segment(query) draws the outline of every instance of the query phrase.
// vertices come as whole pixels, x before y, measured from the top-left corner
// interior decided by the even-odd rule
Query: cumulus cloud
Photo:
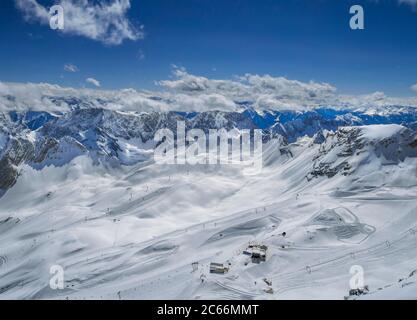
[[[99,81],[93,78],[88,78],[87,77],[86,82],[93,85],[97,87],[100,87],[101,85]]]
[[[214,80],[203,77],[190,74],[183,68],[174,67],[173,73],[176,79],[170,80],[159,81],[158,84],[168,89],[194,94],[209,93],[223,93],[237,97],[242,97],[263,94],[272,94],[278,97],[296,97],[315,98],[334,94],[336,88],[326,83],[319,83],[311,81],[307,83],[294,80],[289,80],[283,77],[273,77],[269,75],[257,75],[247,74],[241,77],[238,77],[232,80]]]
[[[305,83],[295,80],[289,80],[283,77],[273,77],[269,75],[265,75],[263,76],[247,74],[241,79],[246,82],[257,92],[266,92],[283,98],[288,97],[295,97],[308,99],[323,98],[335,94],[336,88],[326,83],[319,83],[311,81],[307,83]]]
[[[411,86],[410,89],[415,92],[417,92],[417,84],[415,84]]]
[[[297,102],[300,107],[306,104],[314,105],[318,105],[326,100],[335,94],[336,88],[326,83],[320,83],[311,81],[307,83],[294,80],[290,80],[283,77],[275,77],[268,75],[255,75],[249,74],[229,80],[216,80],[190,74],[183,68],[174,67],[173,72],[175,78],[172,80],[167,80],[156,82],[161,86],[172,92],[173,99],[175,100],[175,93],[185,95],[189,98],[195,101],[202,100],[220,101],[218,95],[221,95],[224,107],[228,108],[240,101],[253,101],[254,107],[263,109],[268,105],[274,107],[294,107]],[[217,96],[215,100],[212,96]]]
[[[146,112],[157,111],[170,111],[169,104],[159,99],[155,99],[154,93],[144,92],[140,92],[133,89],[113,90],[85,89],[66,88],[56,85],[45,83],[8,83],[0,82],[0,112],[5,112],[16,111],[21,112],[29,110],[50,112],[56,114],[66,112],[75,107],[94,108],[105,108],[120,111],[142,111]]]
[[[65,63],[64,68],[65,71],[74,73],[79,71],[78,67],[76,65],[72,64],[66,64]]]
[[[190,74],[184,68],[174,68],[172,79],[158,82],[162,89],[158,91],[138,91],[133,89],[113,90],[64,88],[59,86],[45,83],[36,84],[8,83],[0,83],[0,112],[9,111],[40,110],[52,112],[64,112],[75,107],[85,107],[104,108],[113,110],[134,112],[169,111],[198,112],[218,110],[223,111],[240,111],[249,106],[259,111],[290,110],[308,110],[320,107],[330,107],[355,110],[371,113],[384,112],[385,108],[393,106],[400,109],[404,107],[417,107],[417,98],[402,98],[388,97],[382,92],[376,92],[365,95],[348,95],[338,94],[335,87],[329,84],[311,81],[305,82],[267,75],[256,75],[248,74],[230,79],[211,79]],[[92,77],[85,80],[96,87],[100,87],[100,82]]]
[[[144,37],[143,28],[134,26],[127,17],[127,13],[131,7],[130,0],[111,0],[98,2],[89,0],[62,0],[57,3],[63,7],[64,11],[64,29],[59,31],[65,34],[83,36],[93,40],[99,41],[109,45],[119,45],[125,40],[131,40],[135,41]],[[50,19],[49,8],[39,4],[37,0],[15,0],[16,6],[23,14],[26,20],[30,22],[37,22],[45,25],[49,25]]]

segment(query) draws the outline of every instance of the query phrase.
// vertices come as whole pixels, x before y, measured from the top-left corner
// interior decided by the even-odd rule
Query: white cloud
[[[88,78],[85,80],[88,84],[89,83],[97,87],[100,87],[101,85],[99,81],[93,78]]]
[[[144,54],[143,50],[139,49],[137,55],[138,60],[140,60],[140,61],[145,59],[146,57],[145,52]]]
[[[167,80],[156,82],[174,94],[170,99],[175,99],[175,93],[185,94],[194,99],[194,100],[201,99],[205,100],[212,95],[223,95],[224,107],[230,108],[231,104],[237,101],[253,101],[255,107],[263,108],[267,105],[272,105],[277,107],[285,105],[292,106],[298,103],[301,106],[307,104],[314,105],[318,105],[335,94],[336,88],[326,83],[320,83],[311,81],[307,83],[294,80],[290,80],[283,77],[275,77],[268,75],[255,75],[249,74],[230,80],[215,80],[189,74],[185,69],[174,66],[173,72],[175,79],[171,80]]]
[[[410,89],[415,92],[417,92],[417,84],[415,84],[411,86]]]
[[[64,29],[59,31],[65,34],[83,36],[93,40],[99,41],[109,45],[119,45],[125,40],[131,40],[135,41],[144,37],[143,27],[137,28],[128,20],[127,13],[131,7],[130,0],[113,0],[97,2],[89,0],[62,0],[58,2],[64,9]],[[39,4],[37,0],[15,0],[16,5],[23,13],[26,20],[30,22],[38,22],[45,25],[49,25],[50,18],[49,13],[49,8]]]
[[[65,71],[74,73],[79,71],[78,67],[76,65],[72,64],[66,64],[65,63],[64,68]]]
[[[216,110],[225,111],[242,111],[242,105],[248,105],[259,111],[272,110],[307,110],[319,107],[330,107],[357,110],[367,112],[383,112],[387,106],[404,106],[417,107],[417,97],[407,98],[401,98],[389,97],[380,92],[357,96],[337,94],[335,88],[330,84],[314,82],[305,82],[267,75],[253,75],[249,74],[231,79],[211,79],[190,74],[184,69],[175,68],[173,79],[158,82],[164,90],[158,91],[139,91],[132,89],[117,90],[83,89],[65,88],[55,85],[43,83],[38,84],[6,83],[0,83],[0,112],[6,111],[40,110],[52,112],[65,112],[77,105],[84,107],[100,107],[113,110],[142,112],[159,111],[182,111],[186,112],[195,111],[199,112]],[[100,87],[100,82],[93,78],[87,78],[87,82],[96,87]]]
[[[102,107],[113,110],[126,111],[169,111],[169,105],[162,101],[158,101],[152,98],[155,94],[144,92],[139,92],[133,89],[127,89],[114,91],[110,90],[65,88],[57,85],[53,85],[45,83],[8,83],[0,82],[0,112],[16,111],[20,112],[28,110],[41,111],[47,111],[53,113],[59,113],[66,112],[72,108],[74,103],[80,103],[84,107],[98,108]]]

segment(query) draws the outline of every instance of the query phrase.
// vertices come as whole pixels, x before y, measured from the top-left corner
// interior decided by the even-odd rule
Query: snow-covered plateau
[[[198,113],[170,112],[124,112],[93,107],[78,107],[60,114],[37,111],[0,113],[0,299],[404,299],[417,299],[417,108],[388,108],[382,113],[326,108],[303,111],[256,111],[250,108],[237,112],[211,111]],[[217,165],[159,165],[153,159],[154,133],[163,127],[175,130],[177,121],[184,121],[188,130],[193,128],[262,129],[264,133],[263,170],[255,175],[245,175],[239,166]],[[360,282],[370,290],[367,294],[351,295],[352,270],[362,270]],[[64,289],[51,287],[51,266],[62,266]],[[253,248],[267,249],[265,261],[253,260]],[[223,264],[224,272],[210,273],[210,263]]]

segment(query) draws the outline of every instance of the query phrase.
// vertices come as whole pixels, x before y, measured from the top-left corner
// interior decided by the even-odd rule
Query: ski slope
[[[370,293],[359,298],[375,299],[416,298],[417,239],[417,150],[410,143],[416,135],[397,125],[344,128],[328,135],[322,144],[313,143],[314,138],[302,138],[285,147],[286,153],[280,152],[278,143],[273,140],[264,146],[264,168],[259,175],[245,175],[238,166],[160,166],[142,151],[129,145],[128,150],[143,161],[133,164],[114,166],[96,163],[87,155],[81,153],[62,166],[50,165],[37,168],[24,164],[15,185],[0,198],[0,299],[344,299],[349,293],[350,268],[355,265],[363,267],[365,284],[369,286]],[[267,261],[255,265],[243,252],[250,242],[268,245]],[[61,265],[65,273],[65,289],[55,291],[49,286],[51,265]],[[229,265],[230,271],[224,275],[208,273],[211,261]],[[269,286],[263,279],[273,282]]]

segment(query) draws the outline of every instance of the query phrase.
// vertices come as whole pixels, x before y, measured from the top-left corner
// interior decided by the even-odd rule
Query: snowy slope
[[[378,125],[341,127],[333,132],[319,126],[310,134],[289,144],[280,136],[271,136],[264,146],[264,168],[259,175],[244,175],[238,166],[163,166],[155,164],[151,158],[154,145],[150,139],[158,127],[174,128],[180,114],[127,114],[88,109],[76,111],[49,121],[34,131],[29,128],[14,136],[16,148],[8,142],[6,149],[13,151],[5,158],[18,174],[0,199],[0,298],[75,299],[107,298],[122,299],[178,298],[183,299],[313,299],[317,298],[342,299],[349,293],[350,266],[359,265],[364,269],[364,278],[372,293],[365,298],[414,298],[415,276],[407,278],[404,288],[393,285],[417,268],[417,134],[401,125]],[[236,114],[206,113],[187,119],[187,127],[260,127],[256,123]],[[243,252],[251,241],[268,245],[266,262],[254,265]],[[49,285],[51,265],[61,265],[65,272],[65,290],[52,290]],[[209,274],[209,262],[230,263],[230,271],[224,275]],[[24,149],[23,155],[15,158],[15,151]],[[193,271],[192,262],[198,262],[198,269]]]

